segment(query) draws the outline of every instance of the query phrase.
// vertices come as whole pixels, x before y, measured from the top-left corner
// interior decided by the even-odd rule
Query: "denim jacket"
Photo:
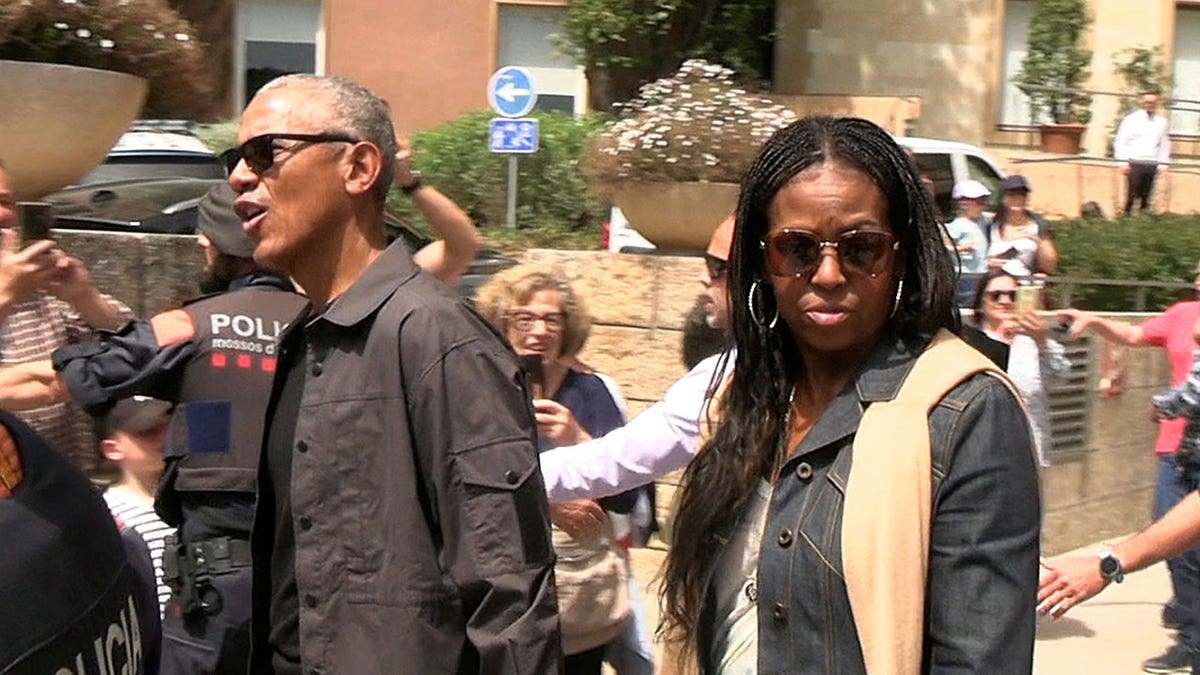
[[[923,672],[1028,673],[1032,667],[1039,546],[1040,496],[1028,422],[1009,390],[994,378],[977,374],[951,391],[929,416],[934,471],[933,517],[926,599]],[[866,405],[894,398],[926,340],[911,346],[886,335],[875,347],[855,378],[827,409],[785,464],[772,494],[758,560],[758,673],[866,673],[842,573],[841,532],[843,501],[852,463],[851,446]],[[702,673],[714,673],[707,649],[716,620],[711,601],[701,608],[697,649]]]

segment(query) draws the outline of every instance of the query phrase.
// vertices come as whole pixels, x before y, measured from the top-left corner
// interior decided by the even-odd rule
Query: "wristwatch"
[[[1100,559],[1099,563],[1101,576],[1105,579],[1117,583],[1121,583],[1125,576],[1121,562],[1110,549],[1101,549],[1098,553]]]
[[[421,174],[416,171],[411,172],[412,182],[400,188],[404,194],[409,195],[413,194],[418,189],[422,186],[422,181]]]

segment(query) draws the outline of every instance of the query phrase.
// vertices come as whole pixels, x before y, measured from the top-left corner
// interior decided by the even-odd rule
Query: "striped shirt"
[[[160,617],[165,611],[165,607],[170,595],[170,589],[163,583],[163,566],[164,538],[174,532],[174,528],[161,521],[153,508],[152,502],[138,496],[118,486],[112,486],[102,494],[112,515],[139,534],[149,549],[157,586],[157,595],[160,607]]]

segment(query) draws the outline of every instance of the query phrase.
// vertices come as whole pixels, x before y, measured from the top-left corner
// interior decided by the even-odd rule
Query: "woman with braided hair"
[[[706,674],[811,673],[1029,672],[1032,666],[1040,501],[1027,417],[1004,374],[958,338],[954,263],[943,243],[930,198],[904,151],[878,126],[856,118],[808,117],[781,130],[766,142],[742,183],[729,273],[732,330],[737,350],[711,387],[710,434],[686,472],[662,592],[664,629],[675,650]]]

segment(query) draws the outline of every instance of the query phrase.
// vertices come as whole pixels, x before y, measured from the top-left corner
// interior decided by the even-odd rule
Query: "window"
[[[568,55],[562,54],[552,37],[562,31],[561,24],[566,8],[562,6],[547,6],[500,4],[498,9],[497,66],[518,66],[527,69],[533,78],[538,95],[536,109],[578,114],[586,110],[586,81],[582,69]]]
[[[244,97],[239,106],[243,106],[261,86],[278,76],[295,73],[316,73],[320,71],[319,36],[321,17],[321,0],[250,0],[239,4],[238,25],[241,40],[236,57],[240,62],[236,70],[240,92]]]
[[[1172,99],[1200,100],[1200,7],[1190,7],[1178,6],[1176,15],[1173,74],[1174,87],[1172,93]],[[1170,123],[1171,133],[1179,135],[1200,135],[1200,103],[1180,103],[1178,108],[1172,108]]]
[[[1030,0],[1007,0],[1005,4],[1004,35],[1002,58],[1003,62],[999,124],[1008,125],[1029,125],[1035,122],[1031,119],[1029,99],[1012,81],[1020,70],[1021,62],[1026,54],[1030,19],[1034,10],[1034,2]]]

